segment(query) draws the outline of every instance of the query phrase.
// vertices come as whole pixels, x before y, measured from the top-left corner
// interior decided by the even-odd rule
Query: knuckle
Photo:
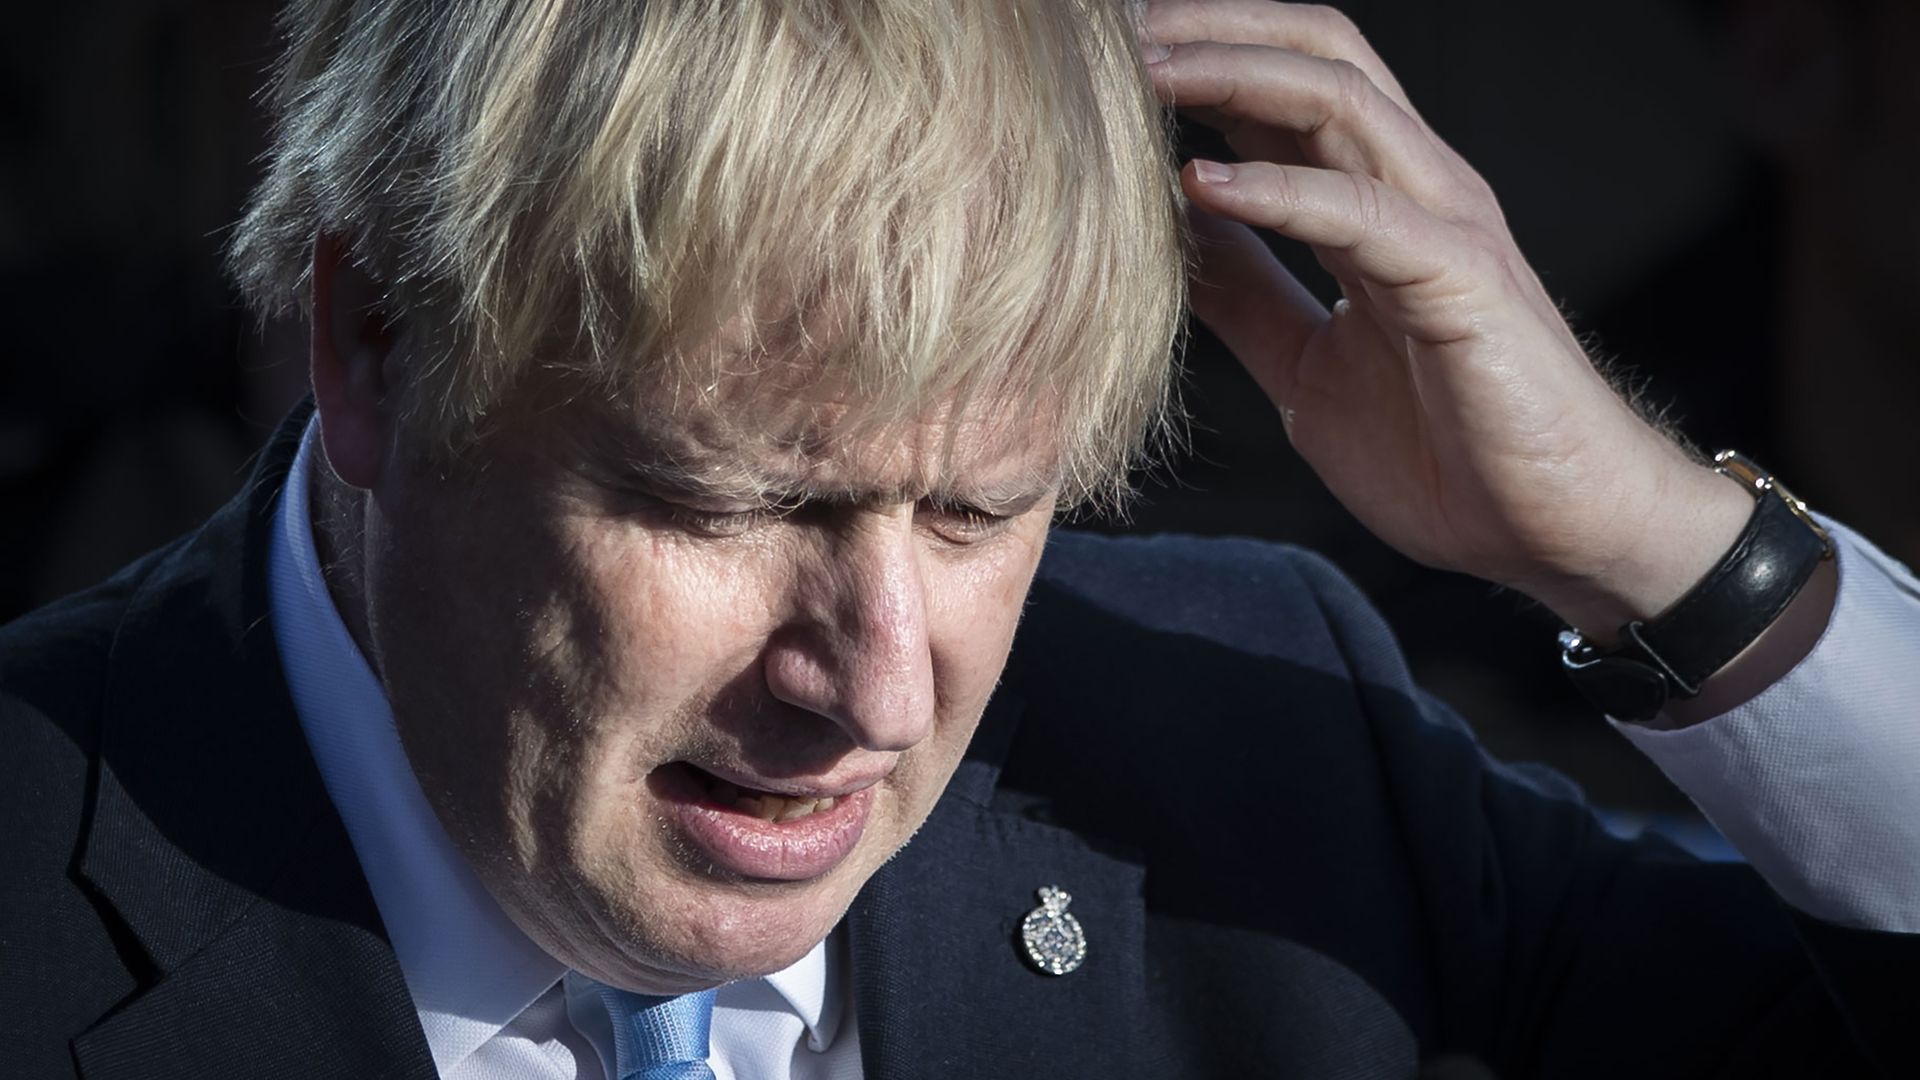
[[[1487,180],[1453,149],[1438,141],[1437,137],[1433,139],[1438,148],[1436,159],[1438,165],[1448,177],[1459,201],[1477,209],[1497,206],[1497,199],[1493,188]]]
[[[1299,206],[1302,193],[1296,178],[1290,171],[1284,168],[1268,166],[1259,169],[1258,174],[1264,183],[1271,205],[1284,212],[1290,212]]]
[[[1470,171],[1462,183],[1461,194],[1458,201],[1462,208],[1462,217],[1475,225],[1490,236],[1507,237],[1507,225],[1505,213],[1493,188],[1483,177]]]
[[[1382,183],[1369,176],[1349,172],[1347,176],[1352,188],[1352,200],[1356,222],[1364,235],[1377,235],[1386,231],[1389,224],[1389,197]]]
[[[1497,206],[1497,197],[1490,183],[1476,171],[1466,168],[1461,171],[1459,183],[1463,197],[1471,205],[1479,209],[1491,209]]]
[[[1482,229],[1494,221],[1484,194],[1470,179],[1447,174],[1435,178],[1428,184],[1429,200],[1436,216],[1452,224],[1469,229]]]
[[[1303,13],[1314,20],[1321,32],[1338,40],[1349,41],[1358,39],[1360,35],[1359,29],[1347,14],[1335,7],[1324,4],[1303,5]]]
[[[1289,170],[1278,166],[1265,166],[1255,170],[1254,175],[1259,181],[1257,185],[1248,185],[1245,193],[1249,209],[1263,219],[1261,224],[1271,228],[1283,227],[1310,211],[1308,194]]]
[[[1333,94],[1340,112],[1358,114],[1370,109],[1376,88],[1366,72],[1353,62],[1343,59],[1330,60]]]
[[[1510,291],[1521,278],[1525,264],[1516,251],[1509,245],[1502,243],[1496,238],[1475,230],[1465,243],[1471,253],[1467,262],[1474,271],[1474,276],[1486,285],[1500,291]]]

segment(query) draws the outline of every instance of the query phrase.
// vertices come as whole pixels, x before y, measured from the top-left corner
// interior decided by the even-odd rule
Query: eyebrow
[[[644,432],[628,431],[608,441],[605,463],[617,468],[622,480],[668,496],[781,506],[873,506],[925,501],[937,506],[967,506],[1005,517],[1025,513],[1059,489],[1059,479],[1017,475],[1004,482],[975,485],[936,483],[928,490],[909,483],[880,488],[822,485],[803,476],[740,463],[708,464],[688,455],[678,455],[664,449]]]

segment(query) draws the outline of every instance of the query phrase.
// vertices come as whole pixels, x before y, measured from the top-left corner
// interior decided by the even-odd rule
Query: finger
[[[1244,225],[1191,207],[1188,212],[1199,260],[1192,276],[1191,300],[1193,311],[1277,401],[1288,388],[1268,383],[1276,371],[1287,370],[1313,333],[1330,318],[1328,312],[1294,277],[1256,234]]]
[[[1361,280],[1385,316],[1410,337],[1429,343],[1456,342],[1474,333],[1469,306],[1456,302],[1473,277],[1461,272],[1479,266],[1474,247],[1458,227],[1437,218],[1400,191],[1370,176],[1329,170],[1255,162],[1233,166],[1197,160],[1182,170],[1183,186],[1196,207],[1208,213],[1273,231],[1311,245],[1337,277]]]
[[[1211,110],[1230,122],[1224,130],[1237,151],[1249,157],[1247,142],[1271,127],[1294,133],[1311,164],[1378,177],[1441,209],[1466,201],[1476,188],[1466,183],[1456,160],[1425,127],[1413,119],[1355,65],[1266,46],[1197,42],[1178,45],[1147,69],[1159,93],[1178,108]]]
[[[1274,3],[1269,0],[1219,0],[1203,3],[1192,0],[1153,0],[1146,9],[1146,28],[1151,41],[1169,45],[1198,41],[1269,46],[1353,64],[1410,116],[1418,116],[1400,84],[1351,20],[1337,10],[1321,5]]]
[[[1338,363],[1307,371],[1302,360],[1311,337],[1326,332],[1336,318],[1304,289],[1258,236],[1244,224],[1192,209],[1188,210],[1201,258],[1192,293],[1193,310],[1243,365],[1279,411],[1289,438],[1311,461],[1324,462],[1345,442],[1376,449],[1387,433],[1375,433],[1375,439],[1357,441],[1350,438],[1355,410],[1374,416],[1411,416],[1406,401],[1409,386],[1403,364],[1396,363],[1393,343],[1373,340],[1370,348],[1353,350]],[[1354,305],[1342,303],[1349,333],[1380,337],[1379,324],[1350,310]]]
[[[1268,125],[1255,124],[1228,116],[1215,109],[1195,107],[1179,109],[1181,117],[1221,133],[1234,156],[1242,160],[1254,160],[1303,165],[1313,164],[1294,133]],[[1203,150],[1186,156],[1218,157]],[[1182,146],[1182,153],[1187,154],[1187,148]]]

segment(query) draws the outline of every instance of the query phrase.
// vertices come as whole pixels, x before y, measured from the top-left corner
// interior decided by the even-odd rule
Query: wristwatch
[[[1663,614],[1650,621],[1633,620],[1620,628],[1617,645],[1602,650],[1570,627],[1560,632],[1561,664],[1579,692],[1604,713],[1622,721],[1643,722],[1656,716],[1669,700],[1696,697],[1703,682],[1756,640],[1798,594],[1821,562],[1833,557],[1833,540],[1802,502],[1750,459],[1726,449],[1715,455],[1714,470],[1744,485],[1757,499],[1754,511],[1733,547],[1699,583]]]

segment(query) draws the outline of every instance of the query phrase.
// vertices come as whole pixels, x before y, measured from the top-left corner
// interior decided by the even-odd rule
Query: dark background
[[[1920,6],[1904,0],[1358,0],[1346,5],[1426,116],[1494,184],[1524,250],[1597,354],[1621,366],[1703,448],[1739,447],[1774,469],[1802,495],[1910,562],[1920,558],[1920,496],[1909,416],[1920,395],[1920,368],[1911,361],[1920,219],[1910,188],[1920,162]],[[254,178],[266,126],[252,96],[275,49],[271,4],[256,0],[82,0],[13,11],[0,52],[0,486],[0,620],[87,585],[202,519],[235,489],[250,455],[304,388],[302,329],[291,324],[255,329],[220,273],[219,249]],[[1364,534],[1293,456],[1267,401],[1209,337],[1198,331],[1187,362],[1194,452],[1167,475],[1151,477],[1130,523],[1101,527],[1264,535],[1330,554],[1387,612],[1423,682],[1461,710],[1501,756],[1545,759],[1582,781],[1600,803],[1636,813],[1684,813],[1686,801],[1568,691],[1557,671],[1552,617],[1519,597],[1412,565]],[[1325,290],[1310,259],[1287,253],[1306,280]]]

